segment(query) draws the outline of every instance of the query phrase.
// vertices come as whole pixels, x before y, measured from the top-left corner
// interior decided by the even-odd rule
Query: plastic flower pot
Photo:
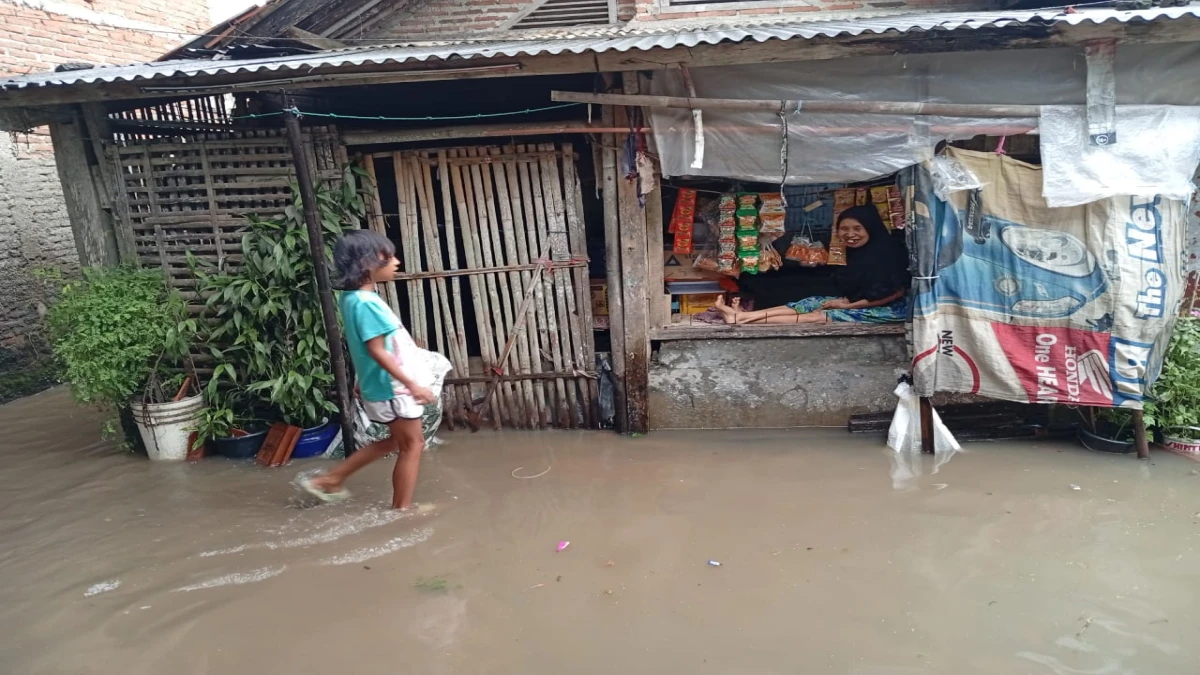
[[[329,422],[310,428],[304,429],[301,434],[291,455],[292,459],[308,458],[323,455],[340,429],[339,425]]]
[[[264,441],[267,434],[266,430],[255,433],[243,433],[229,437],[209,440],[208,446],[212,454],[232,459],[250,459],[256,456]]]

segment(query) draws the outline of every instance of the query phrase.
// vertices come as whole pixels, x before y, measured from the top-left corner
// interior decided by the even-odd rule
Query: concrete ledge
[[[679,339],[662,342],[650,367],[648,403],[651,429],[773,428],[816,425],[844,425],[854,413],[892,409],[895,405],[896,368],[907,368],[909,361],[904,335],[854,335],[808,336],[805,340],[788,337],[695,340]]]

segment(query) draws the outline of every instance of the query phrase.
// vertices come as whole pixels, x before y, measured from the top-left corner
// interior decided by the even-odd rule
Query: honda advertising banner
[[[976,394],[998,399],[1032,403],[1054,403],[1139,409],[1160,368],[1184,288],[1182,252],[1187,216],[1184,202],[1152,197],[1115,197],[1074,207],[1048,208],[1042,196],[1042,169],[1002,155],[950,149],[941,166],[926,163],[910,172],[915,222],[909,241],[916,268],[911,334],[915,388],[922,397],[938,391]],[[948,160],[955,171],[944,170]]]

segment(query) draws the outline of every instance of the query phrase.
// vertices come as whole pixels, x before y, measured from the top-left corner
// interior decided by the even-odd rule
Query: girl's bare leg
[[[386,456],[396,450],[396,439],[394,431],[392,436],[359,449],[349,457],[339,463],[329,470],[311,479],[312,485],[327,493],[335,493],[340,491],[345,481],[349,476],[373,462]]]
[[[393,472],[393,508],[405,510],[412,508],[415,489],[419,470],[419,466],[424,447],[424,439],[422,431],[422,419],[398,419],[389,424],[391,435],[397,445],[399,452]]]
[[[780,307],[774,307],[762,310],[747,312],[738,312],[733,317],[733,321],[727,320],[727,323],[745,324],[762,323],[794,323],[803,322],[797,320],[798,314],[791,308],[784,306]]]

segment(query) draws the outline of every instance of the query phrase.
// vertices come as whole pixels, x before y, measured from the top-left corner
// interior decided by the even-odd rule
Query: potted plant
[[[189,429],[203,410],[203,399],[200,395],[185,396],[193,379],[186,374],[190,367],[189,346],[198,324],[188,316],[186,304],[179,294],[169,287],[160,273],[121,267],[110,269],[85,269],[81,279],[64,284],[58,299],[47,315],[47,325],[56,356],[63,362],[65,378],[78,400],[117,413],[129,409],[151,459],[180,460],[187,456]],[[116,433],[117,414],[105,424],[105,435]]]
[[[322,455],[339,429],[329,417],[339,410],[330,398],[335,379],[329,367],[330,353],[320,313],[320,303],[300,197],[280,215],[269,219],[250,214],[241,245],[242,260],[236,268],[221,269],[190,259],[210,316],[215,320],[204,337],[205,346],[218,364],[205,388],[212,410],[198,430],[203,440],[228,439],[244,420],[277,420],[303,428],[292,457]],[[332,242],[346,228],[357,228],[365,212],[365,201],[355,185],[356,172],[348,169],[339,188],[317,185],[317,199],[324,231],[328,238],[325,255],[332,265]]]
[[[1146,425],[1155,429],[1161,434],[1163,443],[1172,449],[1191,454],[1200,454],[1200,318],[1189,316],[1177,319],[1175,330],[1165,356],[1161,372],[1152,389],[1151,396],[1145,407]]]
[[[1119,408],[1105,408],[1096,413],[1095,409],[1089,408],[1086,423],[1078,428],[1078,439],[1088,449],[1099,452],[1120,453],[1129,453],[1135,451],[1135,435],[1132,423],[1132,411]]]

